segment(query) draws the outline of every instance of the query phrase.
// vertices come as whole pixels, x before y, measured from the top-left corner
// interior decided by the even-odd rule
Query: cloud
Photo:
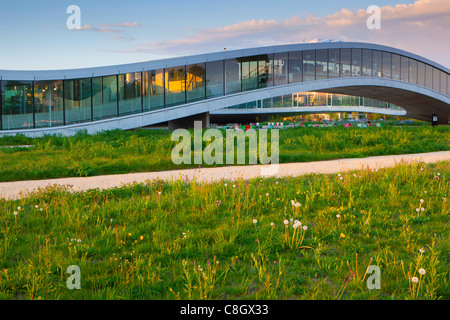
[[[184,54],[192,54],[223,50],[223,48],[232,49],[261,46],[307,42],[314,38],[376,43],[395,47],[421,55],[447,66],[450,64],[448,33],[450,29],[450,0],[419,0],[411,4],[398,4],[394,6],[385,6],[381,8],[381,30],[369,30],[366,25],[367,18],[371,15],[366,12],[366,8],[360,9],[354,12],[345,8],[328,16],[322,17],[311,15],[304,17],[294,16],[283,21],[269,20],[256,20],[246,21],[219,28],[205,29],[190,37],[166,41],[145,42],[121,51],[130,52],[148,53],[153,55],[178,56]]]
[[[117,39],[125,40],[129,40],[133,39],[129,36],[126,36],[123,34],[126,28],[134,28],[139,27],[142,25],[136,22],[130,23],[126,22],[128,23],[114,24],[109,24],[101,23],[98,27],[90,25],[86,25],[82,26],[79,30],[84,31],[91,31],[95,32],[104,33],[115,34],[114,38]]]

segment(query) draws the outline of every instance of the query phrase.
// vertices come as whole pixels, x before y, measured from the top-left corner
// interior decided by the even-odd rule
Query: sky
[[[0,49],[0,70],[47,70],[80,68],[122,64],[196,54],[262,46],[308,42],[315,39],[366,42],[391,46],[423,56],[450,68],[450,0],[282,0],[168,0],[164,1],[142,0],[125,1],[121,0],[16,0],[12,1],[0,0],[0,28],[1,32]],[[365,11],[371,4],[381,7],[381,29],[370,30],[365,23],[371,14]],[[77,5],[80,9],[81,30],[68,30],[66,23],[71,14],[66,12],[69,5]]]

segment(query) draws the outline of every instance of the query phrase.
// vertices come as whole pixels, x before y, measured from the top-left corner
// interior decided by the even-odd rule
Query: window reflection
[[[375,77],[382,77],[382,68],[383,62],[382,57],[382,53],[383,52],[374,50],[373,53],[373,71],[372,75]]]
[[[85,78],[83,79],[65,80],[64,88],[65,96],[65,123],[68,124],[92,121],[91,96],[91,78]]]
[[[363,51],[362,49],[362,71],[361,75],[363,76],[370,77],[372,76],[373,60],[372,58],[373,52],[372,50],[368,50],[364,49]]]
[[[392,66],[392,56],[391,54],[386,52],[382,52],[383,64],[383,73],[382,77],[385,78],[391,78]]]
[[[392,73],[391,75],[392,79],[396,80],[400,80],[401,67],[400,62],[400,56],[396,54],[392,54]]]
[[[283,85],[288,83],[288,54],[286,53],[275,53],[274,56],[273,65],[273,69],[274,85]]]
[[[185,88],[186,83],[185,78],[185,66],[176,67],[170,68],[165,69],[165,97],[166,107],[178,105],[185,103],[186,99]]]
[[[313,50],[308,50],[303,52],[303,81],[311,81],[315,80],[315,51]]]
[[[117,91],[117,76],[109,76],[103,77],[93,78],[93,116],[94,120],[109,118],[118,116]]]
[[[157,70],[152,70],[144,73],[143,86],[143,107],[144,111],[156,110],[159,109],[164,108],[164,69],[159,69]]]
[[[361,60],[362,50],[360,49],[352,49],[352,75],[353,77],[357,77],[361,76]]]
[[[64,112],[63,108],[64,104],[63,99],[63,80],[57,81],[43,81],[35,83],[34,93],[35,113],[35,128],[60,126],[64,124]]]
[[[2,130],[33,128],[33,87],[31,81],[2,81]]]
[[[229,60],[225,60],[225,94],[231,94],[239,92],[241,92],[241,78],[240,61],[236,59],[227,59]]]
[[[298,51],[296,52],[289,52],[289,83],[298,83],[303,81],[302,76],[303,57],[303,53],[302,51]]]
[[[316,80],[327,79],[328,75],[328,50],[324,49],[326,50],[316,50]]]
[[[119,114],[122,115],[132,114],[142,112],[141,99],[141,72],[137,73],[132,73],[122,74],[118,76],[119,84]]]
[[[211,98],[220,96],[224,95],[224,60],[208,62],[206,64],[206,92],[207,98]]]
[[[187,68],[186,78],[187,102],[191,102],[205,99],[205,66],[204,62],[199,64],[189,65],[185,68]]]
[[[339,76],[340,56],[339,52],[340,53],[339,49],[329,49],[328,52],[328,78],[338,78]]]
[[[340,52],[341,65],[340,70],[340,77],[350,77],[351,75],[351,49],[341,49]]]

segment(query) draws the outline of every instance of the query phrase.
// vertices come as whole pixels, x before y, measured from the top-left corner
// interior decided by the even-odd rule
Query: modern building
[[[375,112],[401,115],[430,122],[433,114],[438,115],[439,123],[448,125],[450,113],[450,69],[418,55],[390,47],[366,43],[338,42],[283,45],[221,52],[114,66],[67,70],[43,71],[20,71],[0,70],[0,135],[22,133],[32,136],[56,133],[70,135],[81,129],[91,132],[116,128],[131,129],[169,122],[169,127],[187,126],[193,120],[202,118],[207,125],[210,115],[233,114],[238,122],[240,116],[252,114],[269,114],[273,112],[300,113],[349,112]],[[309,92],[317,94],[319,99],[325,99],[328,103],[299,104],[299,96]],[[358,97],[358,103],[351,105],[342,104],[333,106],[333,95]],[[287,96],[290,104],[275,105],[274,102]],[[374,100],[383,101],[382,107],[373,105]],[[249,104],[255,107],[249,108],[235,107]]]

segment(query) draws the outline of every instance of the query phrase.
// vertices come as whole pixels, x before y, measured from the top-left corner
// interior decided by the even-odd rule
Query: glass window
[[[117,92],[118,80],[118,76],[114,75],[112,76],[93,78],[93,116],[94,120],[109,118],[118,116]]]
[[[409,82],[415,84],[419,83],[418,82],[418,61],[413,59],[409,59]]]
[[[165,99],[166,107],[178,105],[185,103],[186,98],[185,89],[185,66],[178,67],[174,67],[165,69]]]
[[[242,90],[244,91],[253,90],[258,88],[258,67],[257,58],[255,57],[247,57],[241,59],[242,81]]]
[[[433,89],[434,91],[439,92],[440,88],[440,71],[437,69],[433,67],[432,69],[433,79]]]
[[[144,111],[149,111],[164,108],[164,70],[162,69],[148,71],[143,73],[144,78],[143,81],[143,107]]]
[[[447,96],[450,96],[450,75],[447,75]]]
[[[373,53],[373,71],[372,75],[375,77],[381,77],[382,75],[382,53],[383,52],[374,50]]]
[[[340,52],[340,77],[350,77],[351,75],[351,49],[341,49]]]
[[[327,79],[328,75],[328,50],[324,49],[325,50],[316,50],[316,80]]]
[[[409,58],[405,57],[402,56],[401,59],[401,63],[400,61],[401,67],[400,76],[400,80],[405,81],[409,81]]]
[[[426,82],[425,84],[427,88],[432,89],[433,89],[433,67],[430,67],[432,66],[426,64],[425,66]]]
[[[31,81],[2,81],[2,130],[32,128],[34,127],[33,120],[33,86]]]
[[[303,81],[302,78],[303,55],[303,54],[302,50],[295,52],[289,52],[289,83],[298,83]]]
[[[328,52],[328,78],[338,78],[339,76],[340,55],[339,53],[340,53],[339,49],[329,49]]]
[[[70,124],[90,121],[92,120],[91,97],[91,78],[85,78],[83,79],[65,80],[64,88],[65,102],[65,123]]]
[[[447,74],[445,72],[441,71],[440,72],[440,90],[439,90],[442,94],[446,95],[447,83]]]
[[[206,62],[206,94],[207,98],[219,97],[224,95],[224,60],[218,61]]]
[[[227,59],[229,60],[225,60],[225,94],[231,94],[239,92],[241,92],[241,76],[240,63],[238,59]]]
[[[425,87],[426,80],[425,73],[425,64],[421,62],[418,62],[418,85]]]
[[[361,75],[361,60],[362,50],[360,49],[352,49],[352,76],[355,77],[360,77]]]
[[[273,67],[274,81],[274,85],[283,85],[288,83],[288,54],[286,53],[274,53]]]
[[[401,67],[400,62],[400,56],[396,54],[392,54],[392,79],[396,80],[400,80]]]
[[[271,87],[273,86],[273,54],[268,54],[270,55],[263,55],[259,57],[258,64],[258,87],[260,88]]]
[[[137,73],[132,73],[122,74],[118,76],[119,84],[119,115],[125,115],[132,114],[142,112],[141,97],[141,73],[139,72]]]
[[[363,49],[362,52],[362,74],[360,75],[370,77],[372,76],[372,72],[373,62],[372,55],[373,51],[371,50]]]
[[[308,50],[303,52],[303,80],[306,81],[310,81],[315,80],[315,51],[313,50]]]
[[[35,120],[35,128],[46,127],[51,127],[64,125],[64,123],[63,80],[57,81],[44,81],[35,83],[34,94]]]
[[[204,62],[199,64],[189,65],[186,67],[187,71],[186,78],[187,102],[191,102],[205,99],[205,66]]]
[[[386,52],[382,52],[383,62],[383,73],[382,77],[385,78],[391,78],[392,64],[392,56],[391,54]]]

